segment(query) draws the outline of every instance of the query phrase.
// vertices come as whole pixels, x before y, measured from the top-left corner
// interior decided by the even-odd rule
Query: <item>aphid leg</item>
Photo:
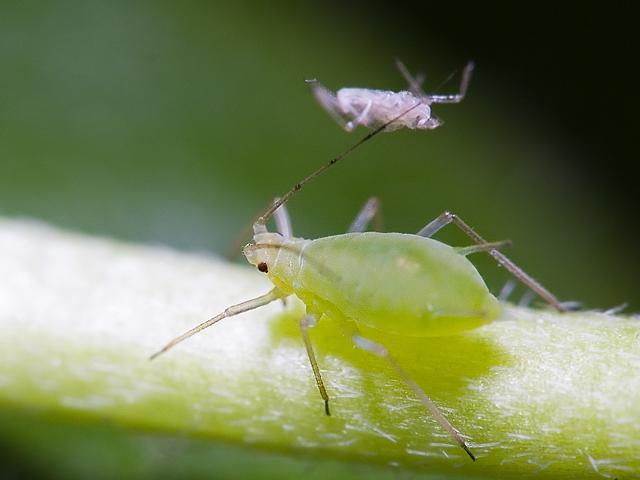
[[[605,315],[615,315],[623,311],[628,307],[628,303],[622,303],[622,304],[612,307],[603,311],[602,314]]]
[[[535,297],[535,293],[530,290],[527,290],[522,296],[518,303],[519,308],[520,307],[528,307],[531,303],[532,301]]]
[[[359,113],[357,117],[352,120],[347,122],[344,126],[345,130],[349,132],[353,131],[358,125],[364,124],[373,103],[372,100],[369,100],[366,105],[364,109]]]
[[[152,360],[164,353],[179,343],[220,321],[225,318],[231,317],[266,305],[284,296],[284,294],[275,288],[266,294],[240,303],[226,308],[223,312],[200,324],[188,331],[172,340],[157,352],[150,356],[149,360]]]
[[[427,102],[431,104],[458,103],[464,99],[468,88],[474,68],[474,62],[470,61],[465,67],[462,74],[459,90],[458,94],[446,95],[426,95]]]
[[[498,249],[506,247],[510,247],[513,243],[509,240],[505,240],[503,241],[493,242],[465,247],[460,247],[456,248],[458,254],[465,256],[475,253],[481,252],[485,252],[489,251],[493,249]]]
[[[274,212],[274,220],[276,225],[276,229],[283,237],[287,238],[291,238],[293,235],[291,220],[287,209],[285,204],[281,204]],[[274,203],[279,202],[281,198],[277,197],[274,199]]]
[[[276,225],[276,231],[281,234],[285,238],[289,238],[293,237],[292,225],[290,217],[287,209],[285,204],[281,204],[274,212],[274,221]],[[287,297],[281,298],[282,305],[286,307],[287,303]],[[274,204],[280,201],[279,197],[274,198]]]
[[[407,82],[409,86],[409,91],[420,97],[427,97],[426,93],[423,91],[422,86],[425,80],[424,74],[420,73],[415,77],[413,77],[406,67],[403,62],[398,59],[395,60],[396,66],[403,77]]]
[[[334,93],[329,90],[321,84],[315,79],[310,80],[306,80],[306,83],[310,85],[312,92],[320,104],[339,125],[344,129],[350,132],[354,127],[347,127],[347,122]]]
[[[449,434],[454,441],[475,461],[475,457],[459,431],[449,422],[436,405],[426,394],[420,386],[410,378],[408,374],[400,366],[384,346],[366,338],[358,334],[354,334],[351,338],[356,346],[386,360],[398,375],[413,391],[438,422]]]
[[[382,220],[380,210],[380,201],[375,197],[371,197],[367,201],[351,224],[347,232],[349,233],[366,231],[371,220],[374,220],[375,229],[378,231],[382,230]]]
[[[314,375],[319,392],[324,402],[326,415],[330,417],[329,401],[329,397],[323,382],[309,334],[309,328],[316,326],[317,321],[315,317],[311,315],[306,315],[301,319],[299,324],[305,346],[308,356]]]
[[[560,312],[564,312],[568,310],[554,295],[499,251],[491,248],[488,252],[497,262],[511,273],[515,277]],[[487,242],[459,217],[451,212],[445,212],[421,229],[417,234],[426,237],[430,237],[446,225],[453,223],[475,242],[480,245],[485,245]]]
[[[578,301],[574,301],[568,300],[570,301],[565,301],[561,302],[564,308],[568,311],[574,311],[582,309],[583,307],[582,303]]]
[[[516,282],[512,279],[509,279],[504,285],[500,291],[497,297],[499,301],[504,302],[508,301],[509,298],[513,292],[516,286]]]

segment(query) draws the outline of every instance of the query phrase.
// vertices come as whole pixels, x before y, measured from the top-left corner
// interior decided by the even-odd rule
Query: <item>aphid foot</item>
[[[469,456],[475,463],[476,459],[476,458],[469,448],[466,443],[462,443],[461,446]]]

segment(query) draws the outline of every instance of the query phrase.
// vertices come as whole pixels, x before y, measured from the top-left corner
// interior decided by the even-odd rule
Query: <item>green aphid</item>
[[[223,312],[174,339],[150,358],[155,358],[177,344],[221,320],[294,295],[306,305],[306,314],[300,321],[300,329],[326,413],[330,415],[329,396],[323,382],[308,331],[323,315],[339,322],[357,347],[385,359],[455,442],[467,452],[471,459],[475,458],[463,436],[446,418],[418,384],[412,380],[383,345],[363,336],[358,327],[365,326],[384,333],[407,337],[426,337],[450,335],[476,328],[499,318],[502,304],[489,291],[481,276],[466,256],[472,253],[486,251],[517,278],[550,304],[562,312],[566,309],[553,295],[497,250],[510,242],[488,243],[455,214],[446,211],[415,234],[364,232],[378,210],[378,201],[373,198],[368,201],[352,223],[348,233],[312,240],[293,237],[285,204],[302,187],[363,143],[409,112],[414,106],[366,136],[350,148],[295,185],[281,198],[277,199],[253,224],[253,242],[243,248],[247,260],[270,278],[275,287],[266,294],[229,307]],[[452,247],[429,237],[450,223],[455,224],[474,241],[475,245],[462,248]],[[271,216],[275,217],[278,232],[269,232],[266,225]]]

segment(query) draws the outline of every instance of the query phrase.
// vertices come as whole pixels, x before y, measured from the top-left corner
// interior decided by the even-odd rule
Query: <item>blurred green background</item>
[[[400,89],[405,85],[393,65],[394,56],[403,59],[411,70],[427,72],[427,87],[433,88],[472,57],[479,65],[466,102],[435,109],[447,124],[434,132],[403,131],[380,136],[303,192],[290,205],[297,234],[315,238],[343,231],[369,194],[381,197],[387,230],[414,232],[446,208],[458,213],[490,239],[512,238],[512,257],[563,299],[580,300],[590,307],[607,307],[624,302],[639,307],[634,280],[639,261],[635,252],[634,175],[624,169],[630,153],[616,158],[622,133],[632,131],[622,116],[602,109],[610,100],[625,104],[610,84],[596,85],[604,76],[624,82],[626,65],[592,55],[618,26],[569,11],[554,20],[535,12],[502,11],[498,18],[491,11],[417,4],[390,8],[375,3],[335,4],[186,2],[179,5],[168,2],[15,2],[0,6],[0,214],[38,218],[72,229],[137,241],[166,244],[189,250],[223,251],[268,200],[359,138],[365,131],[348,134],[339,129],[314,101],[302,80],[316,77],[333,89],[348,85]],[[478,260],[482,271],[496,289],[507,278],[488,261]],[[610,150],[602,147],[604,127],[616,122]],[[469,242],[453,231],[439,237],[460,245]],[[457,89],[457,77],[439,89],[444,92]],[[625,45],[618,45],[617,58],[624,60]]]
[[[361,137],[366,131],[345,134],[315,102],[302,80],[316,77],[331,89],[354,86],[400,89],[405,86],[392,61],[401,57],[411,70],[427,72],[427,90],[437,88],[450,73],[475,58],[477,70],[465,103],[435,109],[446,125],[432,132],[401,131],[376,137],[290,202],[296,234],[312,238],[342,232],[369,194],[381,198],[386,230],[414,232],[445,209],[454,210],[489,239],[511,238],[515,244],[509,255],[562,299],[582,301],[587,307],[607,308],[627,301],[634,312],[640,305],[635,282],[639,256],[635,244],[638,222],[634,207],[638,204],[635,136],[637,94],[629,71],[637,56],[637,41],[631,38],[631,13],[597,9],[498,7],[456,4],[356,2],[344,7],[341,2],[67,2],[1,2],[0,7],[0,216],[38,218],[70,229],[139,242],[167,244],[185,250],[223,252],[270,199]],[[495,291],[508,278],[488,260],[477,257],[478,266]],[[438,237],[457,245],[469,242],[453,228]],[[442,93],[457,90],[457,77],[439,89]]]

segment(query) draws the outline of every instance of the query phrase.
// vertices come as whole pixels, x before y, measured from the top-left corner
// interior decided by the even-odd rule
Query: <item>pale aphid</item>
[[[424,391],[406,372],[383,345],[363,336],[358,327],[366,325],[384,333],[411,337],[448,335],[472,329],[492,321],[500,315],[502,305],[489,291],[480,275],[466,256],[472,253],[486,251],[517,278],[561,312],[566,309],[553,295],[497,250],[508,242],[488,243],[455,214],[445,212],[415,234],[365,232],[369,223],[378,213],[378,201],[370,199],[357,216],[346,234],[312,240],[293,237],[285,206],[286,202],[307,183],[343,158],[357,147],[411,112],[413,106],[370,133],[350,148],[296,184],[284,195],[276,200],[253,224],[254,243],[245,246],[244,253],[248,261],[269,276],[275,287],[268,293],[233,306],[174,339],[151,357],[155,358],[177,344],[223,319],[257,308],[292,295],[296,296],[306,305],[306,315],[300,320],[299,327],[321,397],[324,401],[325,411],[329,416],[329,396],[321,376],[308,330],[324,315],[340,322],[350,334],[354,345],[384,359],[413,392],[455,442],[475,461],[474,456],[462,434],[450,423]],[[455,224],[474,241],[475,245],[463,248],[454,248],[429,237],[450,223]],[[269,232],[265,223],[274,215],[278,232]]]
[[[473,62],[469,62],[465,67],[462,76],[458,94],[444,95],[426,94],[422,89],[423,76],[414,78],[400,61],[396,61],[398,68],[409,84],[409,90],[396,92],[392,91],[364,88],[342,88],[334,94],[316,80],[308,80],[314,94],[321,105],[346,131],[353,131],[359,124],[373,129],[386,124],[386,131],[392,131],[405,127],[411,129],[433,129],[444,123],[432,114],[431,105],[446,103],[459,103],[464,99],[470,80],[474,66]],[[404,115],[400,115],[412,107],[416,107]]]

